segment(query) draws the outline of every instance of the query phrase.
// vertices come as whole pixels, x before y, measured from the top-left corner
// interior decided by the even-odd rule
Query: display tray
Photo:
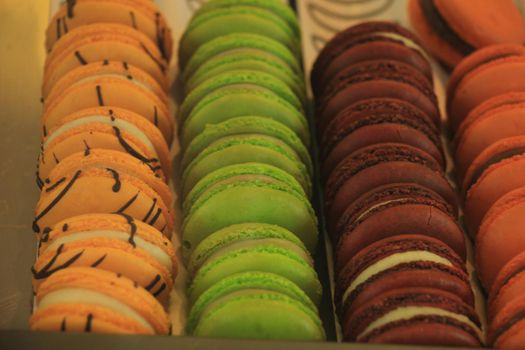
[[[321,186],[316,178],[317,188],[313,199],[319,218],[321,237],[316,256],[316,268],[324,288],[320,312],[327,336],[327,342],[283,342],[202,338],[183,336],[129,336],[32,332],[27,329],[33,302],[30,274],[30,268],[35,258],[36,241],[31,229],[31,223],[39,193],[34,178],[36,160],[39,148],[39,134],[41,106],[39,102],[41,80],[45,58],[44,42],[47,23],[61,0],[37,1],[2,0],[0,7],[0,28],[3,34],[0,38],[1,59],[0,80],[0,146],[3,156],[0,160],[0,233],[3,240],[0,250],[0,349],[94,349],[135,349],[154,348],[158,350],[167,349],[287,349],[291,350],[340,349],[400,350],[405,349],[447,349],[439,347],[370,345],[350,343],[337,343],[339,332],[332,304],[333,282],[331,248],[325,232],[323,218],[319,209],[321,201]],[[299,14],[303,36],[304,68],[309,82],[309,71],[320,48],[339,30],[365,20],[392,20],[408,26],[406,15],[406,0],[289,0]],[[170,22],[176,44],[192,13],[204,0],[157,0]],[[448,76],[434,63],[436,91],[442,109],[444,102],[444,87]],[[172,62],[173,76],[176,77],[176,62]],[[177,93],[176,84],[172,94],[174,104]],[[314,144],[312,152],[315,161],[317,151]],[[174,145],[173,156],[177,155],[177,145]]]

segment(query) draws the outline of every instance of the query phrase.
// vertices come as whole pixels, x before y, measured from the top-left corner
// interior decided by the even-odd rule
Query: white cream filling
[[[360,220],[364,217],[369,213],[376,209],[387,205],[392,203],[396,203],[406,201],[406,199],[409,197],[405,197],[401,198],[390,200],[385,201],[369,207],[368,209],[361,214],[354,220],[352,221],[356,222]]]
[[[347,300],[351,293],[360,285],[375,275],[381,272],[400,264],[421,261],[426,261],[438,263],[448,266],[453,266],[453,264],[448,260],[436,254],[426,251],[409,251],[407,252],[397,253],[380,260],[363,270],[354,280],[346,290],[343,296],[343,304]]]
[[[440,308],[424,306],[409,306],[405,307],[401,307],[393,310],[369,324],[365,330],[358,335],[357,339],[358,341],[365,337],[375,329],[379,328],[389,323],[401,320],[407,320],[414,317],[423,315],[428,316],[442,316],[451,318],[468,325],[475,331],[479,339],[483,339],[481,330],[479,329],[477,325],[464,315],[451,312]]]
[[[127,242],[129,240],[130,234],[125,232],[106,230],[97,230],[93,231],[88,231],[72,233],[62,237],[60,237],[55,240],[48,246],[44,252],[50,249],[57,249],[60,245],[93,238],[109,238]],[[137,248],[142,249],[154,258],[168,269],[168,271],[172,271],[172,262],[168,254],[160,248],[136,235],[133,238]]]
[[[99,123],[111,126],[114,126],[125,131],[141,141],[157,158],[157,154],[154,146],[148,137],[138,128],[132,124],[115,116],[115,120],[112,121],[108,116],[96,115],[79,118],[69,122],[61,126],[57,129],[47,138],[43,144],[44,151],[48,145],[56,138],[62,134],[74,128],[92,123]]]
[[[300,256],[306,262],[313,267],[313,262],[311,258],[308,253],[294,243],[284,239],[270,238],[266,239],[253,239],[236,242],[219,249],[216,251],[206,259],[206,262],[211,262],[223,255],[236,250],[240,250],[245,248],[249,248],[259,246],[271,245],[280,247],[291,251]]]
[[[421,53],[426,60],[430,62],[430,58],[428,54],[426,53],[424,49],[415,42],[410,39],[403,36],[399,34],[391,32],[376,32],[372,35],[377,35],[385,37],[394,39],[400,41],[406,46],[415,50]]]
[[[91,304],[109,309],[121,315],[127,316],[145,327],[153,333],[155,333],[155,331],[148,321],[137,312],[129,306],[114,298],[101,293],[85,289],[77,288],[64,288],[52,292],[44,296],[38,304],[38,309],[43,309],[49,306],[72,303]]]

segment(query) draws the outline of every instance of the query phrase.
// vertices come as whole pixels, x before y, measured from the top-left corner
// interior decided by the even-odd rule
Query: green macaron
[[[197,15],[214,9],[237,6],[245,6],[261,8],[272,12],[285,21],[286,21],[289,26],[296,34],[300,33],[297,17],[291,8],[281,0],[211,0],[202,5],[197,12]]]
[[[306,252],[299,253],[295,250],[290,249],[292,243],[286,240],[274,239],[258,240],[243,240],[241,245],[221,248],[208,258],[198,270],[188,290],[188,294],[191,302],[195,302],[206,290],[225,278],[237,273],[255,271],[273,273],[290,280],[305,292],[315,305],[319,304],[322,292],[322,288],[312,264]]]
[[[306,167],[297,153],[285,143],[275,137],[259,134],[243,134],[223,137],[213,142],[196,156],[188,165],[184,170],[182,177],[182,191],[184,198],[198,181],[208,174],[225,166],[253,162],[273,165],[287,172],[295,178],[303,187],[306,193],[311,194],[311,181]]]
[[[213,77],[201,83],[187,94],[179,110],[179,122],[185,123],[184,121],[191,111],[200,100],[214,91],[222,88],[238,86],[250,87],[270,91],[281,97],[302,112],[302,103],[292,90],[283,82],[270,74],[263,72],[244,70],[236,70],[238,71],[226,72]]]
[[[206,309],[192,335],[199,336],[235,338],[316,341],[321,341],[325,339],[325,334],[317,314],[295,299],[291,298],[284,294],[268,291],[247,291],[247,292],[222,297]]]
[[[241,52],[248,52],[258,55],[270,56],[287,66],[298,76],[302,76],[302,71],[299,59],[285,46],[277,41],[261,35],[248,33],[233,33],[215,38],[201,45],[184,66],[180,61],[182,73],[182,82],[187,81],[194,73],[199,68],[206,62],[214,58],[218,58],[227,54],[235,54]]]
[[[230,7],[218,8],[204,12],[194,16],[191,21],[181,39],[179,50],[179,59],[183,68],[186,63],[201,45],[217,37],[233,33],[255,33],[275,40],[286,46],[298,56],[300,51],[299,41],[297,36],[290,28],[286,22],[272,12],[261,8],[246,6],[234,6]]]
[[[283,124],[272,119],[254,116],[243,116],[230,119],[218,124],[214,124],[206,125],[205,129],[197,136],[191,142],[184,151],[181,163],[184,170],[192,160],[201,152],[212,143],[223,137],[236,135],[251,134],[260,134],[274,137],[284,142],[297,153],[306,167],[311,176],[313,171],[311,158],[307,149],[302,142],[293,131]]]
[[[310,146],[310,138],[308,122],[302,112],[291,104],[273,92],[259,89],[253,86],[229,86],[212,92],[200,100],[193,108],[191,112],[184,122],[180,137],[181,143],[184,149],[198,134],[202,132],[207,124],[216,124],[235,117],[244,116],[248,115],[266,117],[280,122],[287,126],[296,133],[306,146]]]
[[[229,179],[238,179],[240,176],[252,179],[257,179],[271,181],[271,179],[285,183],[289,188],[292,191],[303,197],[307,198],[307,195],[299,182],[292,176],[288,173],[272,165],[252,162],[253,163],[243,163],[222,167],[210,173],[197,182],[191,191],[184,197],[183,204],[183,215],[187,216],[191,208],[197,199],[206,191],[212,187],[218,182],[225,181],[232,181]]]
[[[250,241],[259,240],[259,242],[273,240],[280,240],[283,242],[289,242],[288,246],[295,250],[300,254],[308,254],[305,246],[298,237],[288,230],[282,227],[275,225],[260,223],[243,223],[226,227],[213,233],[198,244],[191,254],[187,265],[189,274],[193,275],[207,259],[222,249],[227,247],[231,248],[237,246],[242,245],[244,241]],[[307,259],[311,260],[311,256]]]
[[[258,321],[253,321],[259,318],[260,314],[246,313],[242,326],[232,322],[227,331],[236,336],[240,334],[240,328],[248,329],[249,334],[255,333],[260,337],[262,332],[266,338],[276,335],[273,331],[274,321],[268,323],[260,322],[269,320],[264,316],[269,311],[280,322],[291,322],[295,324],[307,323],[306,329],[301,327],[301,333],[312,329],[313,331],[309,337],[305,339],[294,332],[293,338],[297,339],[310,340],[324,338],[324,331],[315,306],[308,296],[294,283],[284,277],[271,273],[255,271],[250,271],[231,275],[220,281],[208,289],[200,296],[192,307],[188,319],[186,328],[187,334],[194,334],[196,327],[201,333],[205,328],[207,332],[216,332],[207,319],[214,309],[233,299],[258,293],[275,295],[281,294],[295,301],[290,303],[291,309],[296,309],[292,306],[298,302],[303,306],[297,306],[301,312],[294,312],[293,316],[299,316],[297,319],[281,318],[280,313],[286,312],[288,308],[267,310],[262,311],[263,317]],[[243,309],[238,310],[234,309],[234,313],[250,312]],[[248,325],[244,324],[248,318],[252,323]],[[280,304],[272,302],[267,304],[274,305]],[[293,325],[285,324],[286,329]],[[220,317],[217,321],[222,323],[223,321]],[[315,324],[319,327],[312,327],[311,323]],[[302,312],[307,317],[300,317]]]
[[[317,220],[315,213],[306,197],[295,190],[287,183],[269,176],[241,175],[234,175],[228,178],[223,178],[211,183],[191,204],[184,219],[182,231],[185,250],[190,252],[204,239],[214,232],[231,225],[249,222],[258,222],[279,225],[289,230],[301,239],[310,252],[315,252],[318,237]]]
[[[274,55],[263,51],[259,52],[253,52],[253,49],[246,48],[228,52],[211,58],[199,67],[187,80],[183,82],[184,89],[187,93],[206,80],[223,73],[239,70],[249,70],[263,72],[270,74],[285,83],[299,98],[304,104],[306,99],[304,78],[296,73],[280,59]]]

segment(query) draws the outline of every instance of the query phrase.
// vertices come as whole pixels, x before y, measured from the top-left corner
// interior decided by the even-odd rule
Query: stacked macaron
[[[486,0],[476,3],[474,7],[471,2],[459,0],[409,0],[408,5],[408,12],[413,28],[422,39],[426,47],[441,63],[450,68],[454,68],[464,57],[483,47],[496,44],[507,43],[522,44],[525,40],[525,23],[516,4],[511,0]]]
[[[524,293],[523,277],[525,244],[522,229],[525,218],[525,151],[525,84],[522,78],[525,73],[525,48],[520,45],[497,45],[482,49],[469,56],[459,64],[452,74],[447,91],[448,99],[447,106],[451,128],[454,132],[455,154],[458,182],[463,185],[465,221],[470,234],[476,243],[476,260],[479,277],[485,289],[489,294],[488,312],[490,325],[489,342],[497,348],[521,348],[525,342]]]
[[[304,110],[305,92],[300,59],[298,23],[293,11],[279,0],[212,0],[203,5],[192,18],[181,40],[179,59],[184,96],[178,115],[182,153],[182,180],[180,191],[183,201],[183,249],[188,262],[190,311],[187,327],[188,334],[200,336],[303,340],[322,340],[326,336],[317,311],[322,289],[315,270],[312,255],[315,251],[318,238],[317,219],[309,200],[312,190],[312,165],[309,153],[310,133]]]
[[[80,0],[64,2],[48,26],[46,45],[48,52],[44,73],[43,87],[42,145],[37,168],[37,183],[41,191],[32,227],[38,236],[38,257],[32,269],[37,308],[30,321],[31,329],[115,333],[164,334],[169,333],[169,320],[165,311],[177,272],[177,262],[173,245],[170,240],[174,227],[172,192],[168,186],[171,169],[169,149],[173,136],[173,120],[169,112],[167,92],[168,86],[167,68],[171,53],[172,41],[170,31],[157,5],[148,0]]]
[[[315,93],[317,126],[322,171],[325,179],[324,197],[327,229],[333,243],[336,285],[334,298],[345,341],[436,345],[479,346],[483,343],[479,320],[475,311],[473,293],[466,267],[466,246],[464,234],[458,222],[455,192],[445,176],[445,162],[440,139],[441,121],[436,96],[433,90],[432,73],[426,54],[413,34],[397,24],[386,22],[366,22],[350,28],[336,35],[321,52],[312,71],[312,89]]]

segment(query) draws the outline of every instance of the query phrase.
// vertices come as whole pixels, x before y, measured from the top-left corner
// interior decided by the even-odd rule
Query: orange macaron
[[[57,223],[51,230],[46,230],[41,237],[38,258],[32,269],[33,275],[33,288],[37,292],[40,285],[57,271],[74,266],[95,267],[120,274],[136,282],[151,293],[166,306],[178,267],[174,247],[170,240],[153,227],[141,221],[120,214],[87,214],[69,218]]]
[[[171,35],[171,31],[167,24],[166,18],[161,13],[159,7],[155,2],[148,0],[78,0],[65,2],[61,5],[51,20],[46,32],[46,47],[48,51],[51,51],[55,43],[71,30],[81,26],[97,23],[116,23],[129,26],[143,33],[156,43],[164,58],[169,61],[172,54],[172,49],[173,43]]]
[[[156,174],[165,180],[170,179],[171,169],[171,160],[168,146],[161,132],[155,125],[145,118],[131,111],[116,107],[94,107],[80,110],[61,119],[55,127],[49,130],[44,129],[44,136],[38,161],[37,182],[42,187],[52,169],[63,159],[72,154],[90,149],[108,149],[123,152],[131,155],[149,165]]]
[[[76,215],[95,213],[120,213],[141,221],[153,226],[170,238],[173,229],[174,219],[171,208],[172,204],[171,192],[167,184],[157,177],[150,167],[137,158],[122,152],[109,150],[97,149],[74,154],[66,158],[54,167],[49,176],[49,182],[44,185],[36,207],[33,231],[40,233],[47,227],[52,227],[58,222]]]
[[[170,330],[170,324],[168,316],[161,305],[150,293],[128,278],[100,269],[85,267],[71,267],[57,272],[47,279],[40,287],[36,296],[37,308],[29,320],[31,330],[50,331],[137,334],[168,334]]]

